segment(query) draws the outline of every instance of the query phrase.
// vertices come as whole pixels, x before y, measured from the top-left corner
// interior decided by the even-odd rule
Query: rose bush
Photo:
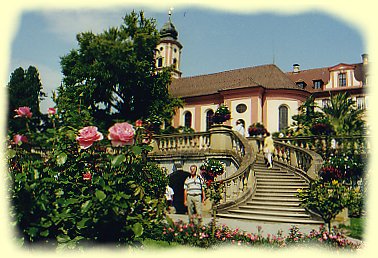
[[[110,142],[93,126],[86,126],[80,129],[64,125],[64,121],[57,121],[56,126],[45,133],[50,137],[41,138],[53,143],[50,149],[41,149],[32,142],[20,145],[11,144],[10,139],[8,153],[10,206],[12,219],[15,223],[17,235],[24,244],[39,243],[57,248],[72,248],[89,246],[85,243],[105,243],[117,246],[134,243],[145,236],[144,232],[156,226],[163,218],[165,210],[164,190],[168,182],[166,176],[157,165],[147,162],[146,155],[152,148],[141,141],[150,134],[142,127],[138,127],[134,135],[134,144],[112,149]],[[49,119],[62,118],[59,113]],[[33,148],[33,154],[28,150]]]

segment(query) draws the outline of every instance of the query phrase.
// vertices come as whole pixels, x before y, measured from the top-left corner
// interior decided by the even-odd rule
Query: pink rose
[[[79,136],[76,137],[76,139],[79,143],[79,144],[82,149],[86,149],[90,147],[94,142],[99,141],[103,139],[103,135],[102,133],[97,131],[98,129],[97,127],[93,126],[88,126],[79,130]]]
[[[27,137],[23,135],[16,134],[15,136],[14,134],[13,140],[16,145],[17,145],[21,142],[23,143],[27,143],[28,141]]]
[[[112,141],[111,142],[113,146],[117,146],[132,145],[134,142],[134,135],[135,131],[132,125],[126,122],[122,122],[124,123],[117,123],[115,124],[111,127],[109,129],[108,139]]]
[[[30,118],[32,117],[32,112],[31,112],[29,107],[23,106],[25,107],[19,107],[18,109],[14,110],[17,114],[15,117],[15,118],[19,117],[23,117]]]
[[[48,115],[52,116],[56,114],[56,109],[54,108],[48,108]]]

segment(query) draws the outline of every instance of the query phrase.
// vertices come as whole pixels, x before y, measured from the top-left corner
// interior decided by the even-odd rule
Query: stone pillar
[[[222,125],[213,125],[210,129],[210,148],[213,152],[215,150],[218,151],[228,151],[232,150],[231,126],[220,124]]]

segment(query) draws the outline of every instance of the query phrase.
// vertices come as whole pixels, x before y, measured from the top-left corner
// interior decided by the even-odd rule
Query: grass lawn
[[[359,218],[350,218],[350,226],[341,225],[340,227],[345,229],[347,230],[346,234],[350,237],[361,240],[363,240],[364,236],[364,232],[366,221],[366,217],[361,217]]]
[[[142,243],[145,249],[162,249],[176,247],[181,246],[180,244],[173,242],[170,243],[166,241],[155,240],[151,239],[146,239],[142,241]]]

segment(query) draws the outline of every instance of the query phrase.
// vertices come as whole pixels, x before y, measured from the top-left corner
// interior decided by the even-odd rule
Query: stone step
[[[277,181],[273,182],[269,181],[258,181],[257,183],[257,187],[263,186],[270,187],[276,187],[291,186],[300,188],[304,187],[308,187],[308,185],[307,183],[299,182],[283,182]]]
[[[291,212],[298,212],[296,213],[302,212],[306,212],[306,210],[305,209],[298,206],[278,206],[256,205],[250,204],[252,205],[244,205],[237,207],[240,209],[251,210],[268,211],[272,211]]]
[[[295,187],[289,188],[279,188],[263,187],[259,187],[256,191],[256,193],[294,193],[294,194],[298,193],[298,188],[293,188]]]
[[[279,188],[275,187],[267,186],[263,185],[259,185],[259,190],[271,190],[273,191],[279,189],[286,190],[290,190],[297,191],[299,189],[308,189],[308,186],[304,187],[300,187],[289,185],[280,186]]]
[[[281,202],[265,200],[258,200],[252,199],[254,200],[248,201],[247,200],[246,205],[267,206],[272,207],[300,207],[301,202],[300,201],[296,202]]]
[[[264,196],[255,196],[254,195],[253,200],[260,201],[278,202],[293,202],[300,203],[300,200],[296,197],[286,198],[288,197],[282,197],[268,196],[270,197]]]
[[[275,211],[267,211],[249,210],[237,209],[233,209],[235,210],[229,210],[228,212],[232,214],[252,215],[260,215],[272,217],[282,217],[301,218],[310,218],[310,215],[307,214],[302,212],[302,213],[285,212]]]
[[[256,180],[259,182],[291,182],[302,183],[306,183],[306,181],[302,179],[292,178],[257,178]]]
[[[217,214],[217,217],[224,218],[236,219],[247,220],[257,221],[266,222],[287,223],[294,224],[316,224],[314,225],[324,224],[324,222],[322,221],[318,221],[310,219],[291,218],[285,217],[275,217],[260,215],[248,215],[236,214],[232,214],[220,213],[222,214]]]
[[[260,193],[256,192],[254,196],[254,198],[260,198],[258,197],[265,198],[282,198],[283,200],[290,199],[298,199],[298,198],[295,194],[291,193]]]

